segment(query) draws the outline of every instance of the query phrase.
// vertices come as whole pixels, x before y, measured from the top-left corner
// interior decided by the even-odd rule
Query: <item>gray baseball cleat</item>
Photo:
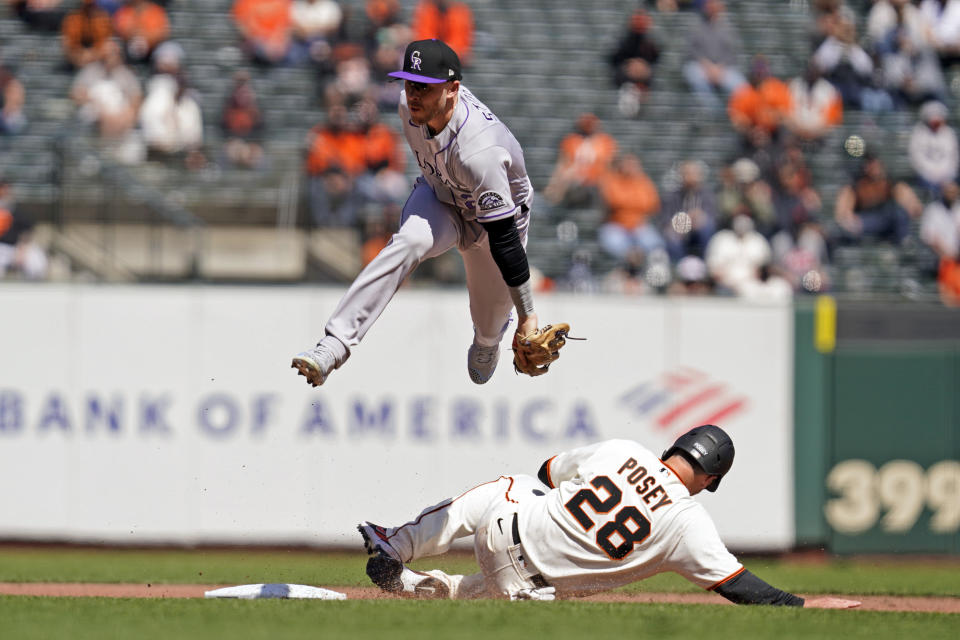
[[[500,346],[498,345],[488,347],[477,345],[474,341],[468,349],[468,362],[467,364],[469,377],[476,384],[484,384],[490,380],[497,366],[500,354]]]
[[[358,530],[363,538],[364,546],[370,557],[367,562],[366,573],[373,583],[386,592],[410,598],[433,599],[444,599],[449,597],[449,587],[438,579],[427,574],[409,569],[400,561],[398,552],[388,543],[385,528],[368,522],[358,524]]]
[[[315,347],[294,356],[291,367],[298,369],[298,374],[306,377],[308,383],[315,387],[322,385],[330,374],[347,360],[350,354],[349,352],[338,339],[331,336],[325,336]]]

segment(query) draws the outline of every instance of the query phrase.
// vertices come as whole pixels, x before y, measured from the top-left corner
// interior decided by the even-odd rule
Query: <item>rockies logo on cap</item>
[[[461,79],[461,66],[459,58],[454,50],[441,40],[435,39],[413,41],[407,46],[404,58],[403,70],[388,73],[390,77],[422,83],[435,84]]]

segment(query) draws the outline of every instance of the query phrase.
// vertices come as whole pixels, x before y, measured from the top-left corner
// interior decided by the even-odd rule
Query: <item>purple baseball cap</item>
[[[460,61],[455,51],[442,41],[437,39],[427,39],[411,42],[406,48],[402,70],[388,73],[390,77],[421,83],[435,84],[461,79],[461,66]]]

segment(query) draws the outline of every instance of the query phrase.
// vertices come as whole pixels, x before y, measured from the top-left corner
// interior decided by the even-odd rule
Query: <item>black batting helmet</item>
[[[732,440],[724,430],[714,425],[702,425],[692,429],[679,437],[663,454],[661,459],[665,460],[675,453],[680,452],[697,465],[707,474],[719,476],[706,489],[715,493],[722,477],[728,472],[732,465],[735,452]]]

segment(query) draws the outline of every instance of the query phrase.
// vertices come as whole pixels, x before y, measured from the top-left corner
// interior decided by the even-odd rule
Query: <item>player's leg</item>
[[[426,182],[420,178],[403,208],[400,227],[389,243],[359,274],[342,298],[327,323],[324,337],[317,346],[294,357],[293,365],[314,387],[322,384],[331,372],[342,365],[350,355],[350,349],[360,343],[405,280],[423,260],[438,256],[456,245],[459,232],[453,218],[456,214],[438,200]]]
[[[520,475],[507,477],[479,485],[455,498],[446,500],[422,511],[414,520],[397,527],[381,527],[367,522],[358,526],[366,548],[371,557],[368,561],[367,572],[373,582],[387,591],[421,597],[438,597],[471,598],[484,595],[490,590],[482,573],[471,576],[450,575],[441,571],[415,572],[403,565],[419,558],[442,554],[449,549],[454,540],[474,534],[480,529],[488,530],[491,522],[497,521],[492,515],[544,493],[545,487],[535,478]],[[502,531],[509,531],[510,521],[502,517],[496,526]]]
[[[390,555],[405,563],[421,558],[444,554],[455,540],[472,535],[480,524],[485,513],[490,509],[490,504],[507,501],[514,480],[504,475],[495,480],[478,485],[458,496],[426,508],[415,519],[396,527],[379,527],[366,523],[361,526],[361,533],[372,540],[373,546],[385,548]]]
[[[547,585],[539,571],[526,559],[522,546],[517,525],[518,509],[522,508],[522,504],[503,504],[489,514],[489,518],[476,532],[474,542],[475,556],[484,577],[483,588],[487,597],[514,599],[554,599],[554,589]],[[479,585],[475,585],[474,589],[479,589]]]
[[[509,326],[514,306],[509,290],[491,253],[488,236],[484,232],[474,244],[460,249],[464,263],[471,315],[474,331],[473,341],[468,350],[467,372],[473,382],[484,385],[492,376],[499,361],[502,339]],[[517,220],[522,243],[526,248],[528,223],[528,218],[525,214]]]

